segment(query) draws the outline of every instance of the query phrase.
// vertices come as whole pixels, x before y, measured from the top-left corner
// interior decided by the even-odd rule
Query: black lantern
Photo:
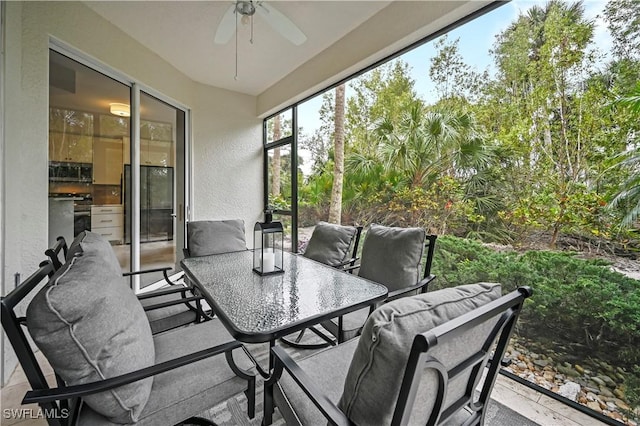
[[[271,213],[267,211],[265,223],[257,222],[254,227],[254,246],[253,271],[261,275],[267,275],[276,274],[284,272],[283,267],[283,240],[284,236],[282,222],[271,222]]]

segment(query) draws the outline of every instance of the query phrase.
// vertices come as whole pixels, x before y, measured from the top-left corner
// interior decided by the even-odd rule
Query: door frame
[[[184,116],[184,135],[183,172],[179,179],[175,173],[176,191],[176,199],[180,198],[178,194],[183,193],[184,203],[180,212],[178,202],[174,208],[176,216],[174,239],[176,250],[176,263],[174,271],[178,272],[179,261],[182,257],[182,250],[186,245],[186,224],[192,204],[192,195],[191,146],[192,142],[191,123],[191,109],[186,105],[168,96],[130,76],[92,57],[57,38],[49,36],[49,49],[66,56],[112,79],[129,87],[131,91],[130,151],[134,187],[132,192],[135,196],[132,205],[133,216],[132,221],[132,240],[130,254],[130,267],[132,271],[139,270],[140,264],[140,206],[139,173],[140,159],[139,155],[140,143],[140,134],[139,129],[140,121],[139,108],[141,91],[183,112]],[[135,293],[150,291],[166,285],[163,281],[140,288],[140,277],[136,275],[131,277],[130,284]],[[176,161],[179,156],[176,143]],[[180,181],[184,182],[182,188],[178,185]]]

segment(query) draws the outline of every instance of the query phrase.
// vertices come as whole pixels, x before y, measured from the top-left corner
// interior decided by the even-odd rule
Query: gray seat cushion
[[[349,259],[352,243],[357,232],[357,228],[352,226],[345,226],[324,222],[320,222],[316,225],[303,256],[328,265],[336,265]]]
[[[235,375],[226,362],[225,356],[221,354],[155,376],[149,399],[136,425],[171,425],[196,415],[247,389],[247,382]],[[184,327],[154,336],[156,364],[176,358],[233,340],[218,319]],[[86,406],[81,412],[79,424],[91,426],[113,425],[114,424]],[[232,353],[238,367],[249,371],[253,366],[242,350],[238,349]]]
[[[137,298],[123,280],[119,264],[109,243],[96,233],[86,232],[74,257],[62,267],[32,300],[27,310],[27,323],[30,334],[57,373],[70,385],[88,383],[116,376],[152,365],[155,358],[153,341],[148,321]],[[151,390],[153,378],[144,380],[84,398],[85,402],[98,412],[116,422],[126,423],[135,421],[145,406]]]
[[[233,220],[207,221],[196,221],[187,223],[187,244],[190,256],[202,256],[237,251],[246,250],[246,243],[244,225],[244,221],[239,219]]]
[[[313,354],[297,362],[300,367],[309,375],[313,384],[336,405],[338,402],[352,357],[357,345],[357,339],[339,345]],[[285,370],[274,391],[274,400],[282,415],[288,425],[327,425],[326,419]]]
[[[435,327],[500,297],[501,289],[500,284],[479,283],[456,287],[399,299],[383,305],[370,316],[365,325],[348,372],[339,406],[355,424],[390,424],[398,397],[399,389],[414,337]],[[477,350],[487,337],[496,320],[482,324],[464,333],[448,345],[439,345],[429,354],[440,361],[448,368],[468,357],[471,352]],[[422,377],[422,383],[414,407],[416,411],[410,422],[425,424],[433,406],[437,387],[436,374],[429,370]],[[467,374],[463,374],[454,381],[450,381],[445,402],[456,400],[465,390]]]
[[[387,286],[390,292],[396,290],[408,287],[419,282],[420,278],[420,264],[425,244],[426,232],[421,228],[407,228],[389,227],[372,224],[367,231],[363,245],[361,257],[361,264],[358,275]]]
[[[155,334],[195,322],[197,317],[196,312],[190,309],[184,304],[177,304],[166,307],[147,311],[145,311],[153,334]],[[179,300],[183,297],[181,293],[174,293],[155,297],[147,298],[140,300],[142,307]],[[163,291],[167,289],[161,289],[157,291]],[[187,297],[190,295],[187,292]]]

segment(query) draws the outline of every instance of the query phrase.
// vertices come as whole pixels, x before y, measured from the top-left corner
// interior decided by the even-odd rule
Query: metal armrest
[[[192,297],[183,297],[183,298],[165,302],[144,306],[143,305],[144,312],[157,309],[165,308],[171,306],[188,303],[188,302],[197,301],[203,300],[203,297],[199,296],[194,296]]]
[[[434,275],[430,275],[420,281],[415,285],[390,292],[389,293],[385,302],[388,302],[404,296],[407,293],[418,290],[423,290],[421,291],[425,293],[427,285],[436,277]]]
[[[358,264],[356,265],[354,265],[347,267],[342,268],[341,270],[345,272],[353,273],[353,271],[360,268],[360,265]]]
[[[358,257],[354,257],[339,263],[328,265],[335,268],[344,269],[343,267],[349,265],[354,266],[356,265],[352,265],[359,259]]]
[[[220,354],[225,353],[242,346],[239,342],[233,341],[187,355],[155,365],[115,377],[96,382],[85,384],[51,389],[35,390],[28,391],[21,404],[38,403],[42,403],[73,398],[80,397],[104,391],[121,386],[177,368]]]
[[[162,272],[163,274],[164,280],[170,285],[175,285],[176,283],[170,280],[168,275],[168,271],[172,269],[171,267],[165,267],[161,268],[157,268],[137,271],[123,273],[124,277],[143,274],[149,273]]]
[[[326,395],[322,394],[309,377],[285,351],[282,347],[275,346],[271,350],[275,358],[275,369],[272,377],[267,384],[274,386],[285,368],[297,384],[323,414],[331,424],[338,425],[351,425],[353,424],[348,418]]]
[[[163,296],[165,295],[177,293],[183,293],[183,297],[185,297],[184,293],[189,292],[193,293],[195,287],[178,285],[174,285],[174,288],[166,289],[167,290],[154,291],[147,293],[138,294],[137,297],[140,300]]]
[[[176,284],[172,288],[164,290],[151,292],[146,294],[142,294],[137,296],[140,301],[153,299],[153,298],[177,293],[181,293],[181,297],[178,299],[143,306],[144,312],[176,305],[183,304],[189,309],[197,314],[196,322],[200,322],[200,318],[207,320],[213,319],[213,315],[211,311],[205,311],[202,306],[201,301],[205,299],[200,295],[196,294],[195,288],[191,286],[185,286],[181,284]],[[190,292],[193,296],[187,296],[186,292]],[[195,302],[195,306],[190,303],[191,302]]]

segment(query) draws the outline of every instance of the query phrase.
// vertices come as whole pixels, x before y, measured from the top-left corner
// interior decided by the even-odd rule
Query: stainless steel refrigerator
[[[174,186],[174,167],[150,166],[140,166],[140,234],[141,242],[173,240]],[[131,165],[125,165],[124,194],[125,226],[125,239],[127,243],[131,242],[130,224],[132,215],[130,210],[131,202],[130,196],[131,192]]]

